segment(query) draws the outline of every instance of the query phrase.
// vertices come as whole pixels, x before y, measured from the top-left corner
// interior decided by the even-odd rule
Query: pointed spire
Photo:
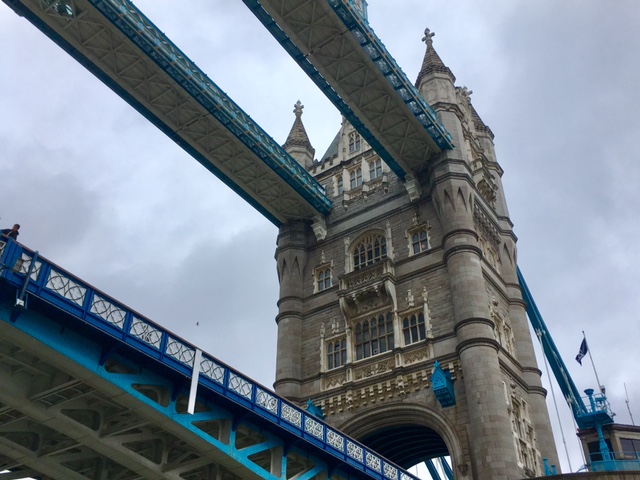
[[[455,77],[449,68],[443,62],[433,47],[433,37],[436,33],[431,32],[429,28],[425,28],[424,35],[422,41],[426,43],[426,50],[421,69],[417,77],[416,83],[416,87],[420,87],[419,86],[424,77],[433,73],[443,73],[449,76],[454,83],[455,81]]]
[[[310,142],[301,118],[304,106],[299,99],[294,106],[295,119],[292,127],[283,148],[291,155],[302,165],[306,168],[312,167],[315,151]]]

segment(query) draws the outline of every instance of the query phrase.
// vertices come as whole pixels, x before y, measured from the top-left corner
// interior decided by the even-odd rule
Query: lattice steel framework
[[[451,136],[437,118],[436,114],[414,87],[370,27],[363,13],[352,0],[243,0],[295,60],[400,178],[420,170],[434,153],[453,147]]]
[[[58,0],[3,0],[20,15],[25,17],[200,162],[274,223],[278,225],[292,219],[309,219],[329,213],[332,202],[326,197],[323,187],[292,158],[133,5],[126,0],[73,0],[69,5],[73,14],[68,16]]]
[[[379,455],[209,355],[196,355],[197,348],[17,243],[0,241],[1,260],[0,281],[0,385],[0,471],[11,470],[0,479],[31,475],[55,479],[211,479],[264,478],[414,480],[412,476]],[[187,413],[189,386],[196,358],[200,358],[198,392],[195,414]]]

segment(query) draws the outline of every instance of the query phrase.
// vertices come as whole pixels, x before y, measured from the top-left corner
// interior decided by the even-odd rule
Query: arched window
[[[423,313],[414,313],[403,318],[403,327],[404,341],[405,345],[410,345],[426,338],[425,322]]]
[[[387,250],[385,237],[382,235],[369,235],[359,242],[353,249],[353,261],[354,271],[382,260],[387,257]]]
[[[356,324],[355,333],[356,359],[358,360],[386,352],[394,348],[393,324],[393,314],[390,312],[385,315],[383,314],[361,321]]]
[[[382,162],[380,158],[375,159],[377,160],[373,160],[369,162],[369,166],[370,180],[374,180],[382,175]]]
[[[362,175],[362,168],[359,167],[350,171],[350,189],[354,189],[362,185],[363,180]]]
[[[413,254],[416,254],[428,250],[428,237],[426,228],[422,228],[416,231],[412,235],[412,242]]]
[[[331,369],[340,367],[345,365],[347,360],[346,339],[341,339],[330,342],[327,347],[327,369]]]

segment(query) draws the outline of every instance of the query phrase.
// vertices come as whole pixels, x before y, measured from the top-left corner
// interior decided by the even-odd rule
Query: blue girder
[[[332,204],[321,185],[258,125],[140,11],[129,0],[86,0],[93,6],[187,92],[191,96],[316,210],[324,216],[331,212]],[[3,0],[19,15],[26,18],[147,118],[222,180],[277,226],[281,223],[240,188],[227,176],[204,159],[200,153],[177,135],[171,128],[118,85],[87,58],[42,21],[18,0]]]
[[[527,285],[518,266],[517,274],[523,297],[527,305],[527,314],[533,327],[541,342],[544,354],[547,359],[555,377],[566,400],[572,411],[579,428],[590,428],[613,422],[613,416],[609,410],[605,396],[591,396],[589,406],[585,404],[581,395],[567,369]]]
[[[187,380],[191,377],[197,348],[44,258],[16,242],[3,239],[0,243],[0,282],[8,284],[18,292],[26,285],[26,295],[53,306],[56,312],[70,316],[70,331],[89,331],[91,339],[106,334],[122,350],[144,355],[158,371],[165,369]],[[293,436],[297,447],[312,455],[338,462],[340,472],[382,480],[415,480],[413,476],[361,444],[329,426],[320,419],[282,398],[211,356],[203,352],[199,372],[198,397],[201,402],[216,405],[222,403],[252,414],[252,418],[268,426],[273,435]],[[175,411],[152,402],[135,390],[132,385],[141,383],[138,376],[115,376],[98,367],[101,361],[87,360],[89,354],[76,342],[72,345],[61,344],[56,346],[61,352],[145,402],[191,430],[200,417],[187,415],[175,416]],[[25,311],[16,305],[9,321],[16,327],[48,343],[47,338],[39,338],[53,331],[58,335],[59,330],[44,327],[40,335],[33,323],[20,320]]]
[[[352,0],[326,0],[347,28],[354,36],[372,61],[425,129],[440,149],[454,149],[451,135],[440,122],[435,112],[428,104],[409,80],[371,28],[363,15],[352,4]],[[398,177],[404,179],[409,172],[405,171],[356,115],[351,108],[340,96],[329,83],[262,6],[259,0],[243,0],[243,1],[303,70],[382,158]]]

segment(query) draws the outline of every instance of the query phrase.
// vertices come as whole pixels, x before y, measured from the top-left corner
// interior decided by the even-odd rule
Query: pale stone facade
[[[433,49],[431,34],[426,32],[427,51],[416,86],[451,134],[456,148],[433,156],[413,178],[398,179],[346,120],[324,158],[316,162],[300,117],[302,105],[296,105],[296,119],[285,148],[324,185],[335,206],[320,228],[293,222],[281,227],[276,254],[281,291],[279,300],[276,392],[304,405],[310,398],[324,410],[327,421],[376,449],[405,468],[430,457],[450,455],[457,479],[512,479],[542,475],[542,458],[557,466],[558,461],[538,369],[516,275],[516,246],[501,183],[502,171],[495,157],[492,133],[472,107],[467,88],[454,87],[455,78]],[[443,408],[434,393],[431,381],[436,360],[452,376],[456,405]]]

